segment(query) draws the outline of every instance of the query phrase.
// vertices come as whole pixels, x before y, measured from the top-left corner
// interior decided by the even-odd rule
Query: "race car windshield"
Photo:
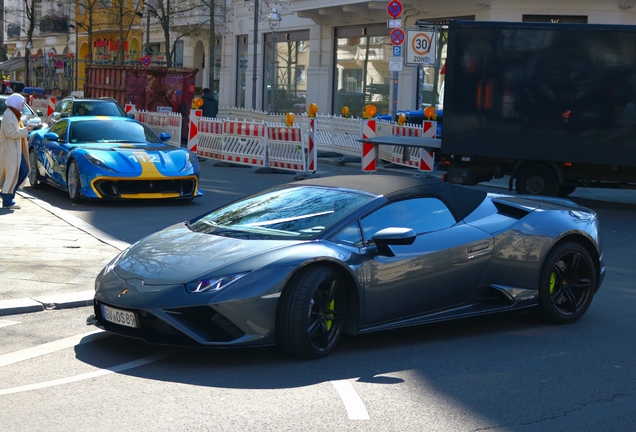
[[[270,192],[243,200],[210,213],[188,225],[192,231],[244,239],[313,239],[318,237],[324,230],[373,199],[373,195],[337,189],[314,187],[297,187]]]
[[[130,121],[96,120],[88,120],[86,121],[76,121],[71,123],[70,128],[69,143],[147,143],[161,143],[161,141],[151,129],[139,123]]]

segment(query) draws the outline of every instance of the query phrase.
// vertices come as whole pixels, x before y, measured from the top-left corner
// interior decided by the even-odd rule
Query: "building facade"
[[[387,1],[317,0],[295,0],[287,2],[259,0],[259,11],[254,10],[254,1],[216,0],[215,37],[210,39],[209,8],[201,6],[184,15],[175,16],[171,26],[172,38],[176,41],[172,58],[173,65],[199,69],[196,81],[196,88],[210,87],[217,93],[220,106],[253,108],[270,112],[304,112],[308,103],[318,103],[319,112],[340,114],[342,106],[348,106],[352,115],[359,116],[364,105],[372,102],[380,113],[389,112],[397,99],[397,109],[413,109],[436,102],[443,87],[439,72],[444,60],[444,34],[440,42],[440,64],[435,68],[404,67],[398,74],[397,92],[389,65],[392,49],[387,22]],[[566,22],[635,25],[636,19],[635,0],[446,0],[401,0],[404,6],[401,18],[403,28],[411,28],[422,22],[441,25],[453,19],[489,21],[521,21]],[[32,39],[35,68],[42,58],[42,71],[34,71],[36,84],[53,85],[66,90],[83,88],[83,65],[90,47],[82,25],[67,26],[83,19],[77,5],[66,12],[67,30],[43,31],[39,22],[38,34]],[[163,32],[157,20],[144,14],[143,4],[130,4],[136,16],[129,31],[121,43],[112,23],[101,23],[92,40],[93,61],[112,62],[120,43],[125,44],[125,63],[137,64],[148,49],[153,64],[165,64],[166,45]],[[16,28],[20,23],[11,19],[11,3],[20,4],[17,0],[5,0],[7,9],[5,36],[9,57],[14,59],[12,79],[23,77],[16,59],[23,56],[27,42]],[[52,59],[63,61],[63,70],[47,68]],[[267,19],[274,7],[280,15],[280,21]],[[212,51],[214,55],[213,68],[209,64]],[[42,16],[46,14],[46,0],[44,0]],[[255,42],[255,23],[258,28]]]

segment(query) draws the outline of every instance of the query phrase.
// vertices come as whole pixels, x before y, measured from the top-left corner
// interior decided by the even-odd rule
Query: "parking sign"
[[[402,55],[402,46],[393,46],[393,56],[396,57],[401,57]]]

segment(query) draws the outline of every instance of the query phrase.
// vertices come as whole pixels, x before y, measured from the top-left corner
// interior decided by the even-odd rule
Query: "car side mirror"
[[[41,116],[45,115],[44,114],[42,111],[38,110],[36,111],[36,115]]]
[[[57,142],[59,139],[59,135],[53,132],[48,132],[44,134],[44,139],[48,141],[53,141]]]
[[[384,256],[393,257],[395,254],[390,246],[405,245],[412,245],[417,237],[415,232],[411,228],[389,227],[376,232],[372,237],[372,239],[376,245],[379,253]]]
[[[69,114],[66,112],[60,114],[60,118],[65,118],[69,117]]]
[[[170,140],[171,136],[171,135],[165,132],[162,132],[159,137],[162,142],[164,142]]]
[[[127,117],[134,119],[135,119],[135,114],[131,113],[129,113],[128,112]]]

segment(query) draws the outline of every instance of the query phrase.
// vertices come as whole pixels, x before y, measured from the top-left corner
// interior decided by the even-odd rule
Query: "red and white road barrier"
[[[422,129],[423,127],[423,132],[421,136],[424,138],[436,138],[437,125],[437,121],[424,121],[423,124]]]
[[[196,150],[197,156],[219,160],[223,160],[223,137],[224,121],[220,119],[200,117],[197,116],[198,120],[196,125],[197,129],[198,142]]]
[[[48,101],[47,114],[47,118],[51,118],[50,117],[53,113],[55,110],[56,102],[56,98],[54,97],[50,97]]]
[[[192,109],[190,113],[189,120],[189,132],[187,146],[188,150],[195,152],[197,152],[198,136],[198,123],[199,119],[202,115],[202,110]]]
[[[434,152],[429,152],[421,148],[397,146],[393,146],[391,161],[392,163],[404,166],[417,168],[421,171],[428,172],[433,171],[434,165]],[[398,126],[393,126],[393,134],[403,136],[413,136],[425,138],[436,138],[436,134],[437,126],[435,121],[424,121],[422,127]],[[408,152],[408,160],[405,160],[405,152]]]
[[[296,171],[306,171],[305,149],[305,144],[303,138],[303,130],[299,127],[288,127],[282,124],[280,126],[276,125],[267,125],[267,156],[268,166],[271,168]]]
[[[362,170],[365,172],[374,172],[377,170],[378,160],[377,162],[378,156],[377,146],[373,144],[365,142],[362,142]],[[369,120],[364,120],[362,128],[362,138],[374,138],[376,135],[376,119],[371,119]]]
[[[223,161],[253,166],[264,166],[266,155],[266,131],[267,127],[264,123],[260,123],[240,121],[227,121],[224,123],[223,156]]]
[[[126,104],[125,107],[125,111],[127,115],[136,115],[136,109],[134,104]]]
[[[171,136],[168,142],[176,146],[181,146],[182,117],[180,113],[176,113],[170,112],[166,113],[162,112],[153,112],[142,110],[138,110],[136,113],[136,119],[140,122],[145,124],[159,136],[162,133],[167,133]]]
[[[309,118],[309,129],[307,137],[308,142],[307,163],[307,167],[308,171],[314,173],[317,169],[317,147],[315,144],[315,137],[316,133],[315,124],[315,118]]]

